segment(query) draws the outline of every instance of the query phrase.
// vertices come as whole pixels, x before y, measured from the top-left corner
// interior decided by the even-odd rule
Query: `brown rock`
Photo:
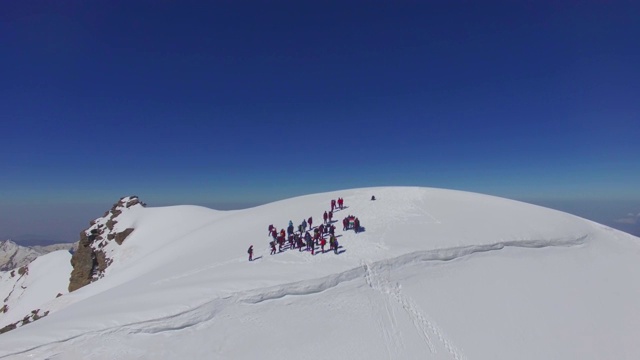
[[[109,230],[112,231],[115,224],[117,224],[117,221],[116,221],[112,219],[111,219],[107,221],[106,225]]]
[[[123,231],[115,235],[115,240],[118,245],[121,245],[122,243],[134,230],[133,228],[128,228]]]
[[[109,264],[109,263],[104,252],[100,250],[96,251],[95,252],[95,257],[97,265],[97,269],[100,273],[104,272]]]
[[[16,329],[16,324],[10,324],[2,328],[0,328],[0,334]]]
[[[141,203],[139,199],[135,196],[134,197],[133,197],[126,203],[125,207],[128,208],[137,204]]]
[[[69,292],[74,291],[90,283],[91,282],[94,266],[95,258],[95,254],[85,233],[81,233],[81,239],[77,251],[72,255],[71,262],[73,269],[70,277]]]

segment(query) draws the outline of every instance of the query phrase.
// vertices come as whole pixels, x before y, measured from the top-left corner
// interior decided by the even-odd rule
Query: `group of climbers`
[[[342,198],[338,198],[337,201],[334,199],[331,200],[331,212],[332,212],[337,208],[341,209],[341,211],[344,207],[344,201]]]
[[[343,219],[343,230],[347,231],[345,230],[353,229],[355,233],[359,233],[361,229],[360,222],[360,220],[356,217],[352,215],[349,215]]]
[[[286,241],[291,249],[298,248],[300,253],[304,247],[306,251],[310,251],[312,255],[315,255],[315,246],[320,246],[322,253],[325,253],[325,247],[327,243],[325,236],[329,237],[329,251],[333,251],[338,255],[339,244],[335,234],[335,227],[333,224],[333,214],[336,209],[344,209],[344,200],[341,198],[331,200],[331,210],[323,212],[323,223],[313,228],[313,218],[303,219],[295,231],[293,222],[290,220],[286,230],[282,229],[278,232],[277,228],[272,224],[268,226],[268,234],[272,239],[269,243],[271,249],[270,254],[273,255],[284,250]],[[253,244],[248,248],[249,261],[253,261]]]
[[[333,215],[333,211],[328,211],[330,212],[325,211],[323,215],[323,222],[324,224],[331,223],[332,221]]]

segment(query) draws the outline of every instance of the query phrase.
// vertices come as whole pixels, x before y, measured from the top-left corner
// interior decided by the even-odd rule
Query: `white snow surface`
[[[422,359],[639,359],[640,351],[640,239],[630,235],[566,213],[501,198],[451,190],[411,187],[379,187],[315,194],[284,200],[245,210],[218,211],[196,206],[180,206],[136,209],[120,216],[118,226],[136,228],[121,246],[111,248],[113,261],[103,279],[48,302],[49,316],[0,336],[0,358],[20,359]],[[295,226],[312,215],[315,227],[322,222],[322,214],[337,197],[344,197],[346,209],[334,212],[341,254],[300,252],[296,249],[269,256],[268,224],[285,229],[291,219]],[[350,214],[359,217],[365,232],[342,231],[341,219]],[[247,261],[247,248],[254,244],[254,262]],[[54,253],[35,260],[53,260]]]
[[[42,310],[37,313],[41,316],[47,309],[49,301],[54,300],[58,294],[66,294],[69,281],[69,275],[72,269],[70,262],[71,254],[66,250],[58,250],[38,257],[26,266],[27,271],[20,275],[17,269],[13,271],[0,272],[0,295],[4,301],[0,305],[8,306],[8,311],[0,314],[0,328],[19,321],[34,310]]]

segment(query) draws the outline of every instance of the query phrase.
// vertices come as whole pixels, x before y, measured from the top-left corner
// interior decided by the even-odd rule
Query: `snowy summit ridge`
[[[569,214],[511,200],[464,192],[418,187],[378,187],[308,195],[237,211],[218,211],[196,206],[124,207],[111,229],[117,233],[133,228],[122,244],[109,243],[108,234],[92,240],[97,249],[107,249],[111,264],[96,281],[47,303],[48,317],[0,336],[0,358],[23,359],[113,359],[155,358],[270,359],[296,358],[319,359],[531,359],[554,358],[571,359],[636,358],[640,351],[636,335],[640,334],[640,289],[635,285],[640,279],[638,238]],[[286,247],[270,256],[268,225],[285,230],[290,220],[296,226],[311,216],[316,229],[332,199],[344,198],[345,208],[333,212],[340,252],[303,251]],[[350,215],[358,216],[363,231],[343,230],[342,219]],[[99,229],[108,229],[106,218],[91,225]],[[253,262],[247,260],[248,245],[254,245]],[[301,341],[290,341],[291,334],[301,334]]]

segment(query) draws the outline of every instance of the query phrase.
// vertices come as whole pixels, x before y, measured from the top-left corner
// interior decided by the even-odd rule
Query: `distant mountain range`
[[[11,240],[0,241],[0,271],[7,271],[27,265],[39,256],[58,250],[71,250],[77,246],[72,243],[54,244],[43,246],[39,245],[29,246],[22,246]]]

